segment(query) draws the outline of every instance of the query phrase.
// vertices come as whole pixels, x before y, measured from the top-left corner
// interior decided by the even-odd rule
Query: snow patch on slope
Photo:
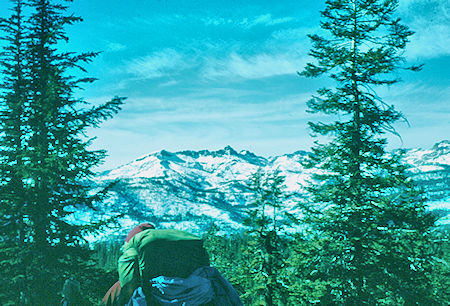
[[[120,221],[123,232],[141,222],[148,221],[156,223],[158,227],[169,227],[188,229],[193,232],[204,232],[213,222],[226,230],[234,230],[243,228],[242,222],[245,208],[252,200],[252,194],[248,187],[248,178],[259,168],[266,172],[279,171],[285,178],[286,191],[300,196],[305,194],[305,186],[311,183],[312,174],[319,173],[319,169],[306,169],[302,164],[309,153],[304,151],[298,151],[291,154],[268,158],[258,156],[246,150],[238,152],[229,146],[217,151],[183,151],[174,153],[163,150],[146,155],[118,168],[104,172],[94,179],[96,183],[101,184],[116,180],[120,182],[114,187],[109,199],[101,208],[103,216],[111,216],[121,212],[127,215]],[[417,179],[431,195],[430,209],[450,210],[448,178],[450,161],[450,142],[444,141],[437,144],[430,150],[414,149],[406,150],[404,161],[411,166],[410,171],[415,174]],[[295,197],[287,203],[286,210],[295,213],[299,213]]]

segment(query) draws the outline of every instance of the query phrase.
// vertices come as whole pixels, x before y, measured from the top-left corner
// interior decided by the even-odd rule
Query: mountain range
[[[246,150],[238,152],[229,146],[223,149],[215,151],[210,150],[170,152],[164,150],[146,155],[117,168],[101,173],[93,179],[92,183],[98,186],[116,181],[107,200],[95,210],[81,208],[71,217],[77,222],[86,222],[93,219],[101,219],[120,214],[124,214],[119,220],[120,226],[105,232],[103,237],[123,237],[129,229],[138,223],[148,221],[153,223],[159,228],[176,228],[198,233],[206,231],[214,222],[223,231],[235,231],[243,228],[242,222],[245,215],[245,209],[252,201],[254,195],[248,186],[250,175],[260,168],[267,172],[278,170],[285,178],[285,191],[291,195],[290,199],[286,204],[285,210],[294,214],[299,213],[296,203],[306,195],[304,188],[317,169],[305,169],[302,163],[308,155],[308,151],[297,151],[293,153],[269,158],[258,156]],[[443,141],[436,144],[430,149],[405,149],[404,161],[411,166],[410,171],[415,180],[427,192],[429,209],[436,211],[441,216],[440,223],[450,223],[450,191],[449,184],[450,162],[450,141]]]

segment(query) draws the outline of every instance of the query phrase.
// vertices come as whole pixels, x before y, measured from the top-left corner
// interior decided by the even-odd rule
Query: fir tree
[[[320,245],[312,254],[313,259],[320,258],[315,268],[318,276],[327,287],[320,298],[322,303],[357,305],[371,304],[410,305],[414,304],[431,305],[435,303],[433,293],[429,286],[431,272],[430,233],[435,220],[426,210],[423,196],[408,176],[406,167],[401,163],[401,153],[387,154],[385,132],[395,132],[392,125],[402,118],[402,114],[382,100],[375,90],[384,85],[390,85],[400,81],[392,74],[399,69],[420,70],[417,66],[405,67],[402,53],[412,32],[395,17],[398,0],[327,0],[325,10],[321,12],[322,18],[321,27],[325,36],[310,35],[313,45],[310,55],[317,61],[308,64],[301,75],[308,77],[328,76],[336,82],[336,88],[322,88],[308,103],[309,112],[328,114],[332,119],[326,122],[309,123],[313,134],[329,136],[331,140],[328,144],[315,144],[309,166],[318,166],[324,173],[315,177],[318,183],[309,187],[318,209],[309,208],[305,212],[310,226],[315,229]]]
[[[213,223],[204,236],[204,245],[209,255],[211,266],[214,266],[233,286],[238,293],[246,292],[236,280],[240,279],[240,274],[242,271],[242,267],[246,264],[243,258],[243,251],[247,242],[241,233],[226,233],[222,231]]]
[[[26,118],[29,111],[28,90],[27,84],[29,80],[26,64],[26,55],[27,33],[24,26],[23,5],[21,0],[11,1],[13,5],[11,16],[7,19],[1,19],[1,28],[3,32],[2,40],[6,42],[6,46],[1,53],[1,63],[3,79],[1,85],[0,112],[0,235],[0,278],[4,281],[9,279],[8,286],[9,290],[2,290],[0,294],[0,303],[6,304],[12,292],[20,292],[24,290],[24,262],[23,246],[27,233],[26,220],[22,217],[25,209],[26,193],[23,180],[24,180],[27,166],[26,152],[27,152],[26,142],[28,130]]]
[[[284,265],[287,254],[287,242],[286,238],[282,236],[282,231],[285,225],[282,217],[281,210],[286,198],[284,190],[284,178],[277,172],[270,174],[264,174],[261,169],[251,176],[251,189],[255,193],[256,197],[252,206],[248,211],[248,216],[244,223],[249,229],[246,234],[241,266],[242,272],[238,272],[236,277],[243,293],[242,298],[246,304],[253,305],[285,305],[288,292],[284,286]]]
[[[70,215],[80,206],[92,207],[97,202],[102,201],[107,190],[92,194],[86,181],[93,175],[92,168],[101,162],[105,155],[104,151],[92,151],[87,148],[92,141],[85,136],[86,128],[97,127],[100,122],[111,117],[120,110],[123,98],[115,98],[101,106],[89,107],[87,102],[74,97],[74,93],[84,84],[92,82],[93,78],[86,77],[78,78],[71,74],[76,70],[85,71],[82,64],[90,62],[96,53],[59,52],[58,47],[68,40],[64,27],[78,22],[82,18],[66,15],[67,6],[46,0],[30,0],[25,3],[32,14],[25,19],[20,17],[23,3],[16,0],[12,18],[3,21],[7,44],[2,59],[5,77],[2,86],[1,133],[1,173],[2,181],[0,197],[3,223],[17,225],[3,228],[7,238],[2,249],[2,263],[8,265],[10,274],[2,280],[8,285],[17,283],[20,277],[22,299],[33,305],[50,305],[59,303],[58,293],[66,276],[82,277],[89,269],[90,251],[84,238],[85,234],[96,230],[100,224],[78,225],[70,221]],[[8,300],[18,304],[19,297],[9,295]],[[15,245],[20,245],[20,252],[13,254]]]

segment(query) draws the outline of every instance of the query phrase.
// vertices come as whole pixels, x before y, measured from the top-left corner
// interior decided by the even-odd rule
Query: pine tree
[[[317,61],[308,64],[301,75],[308,77],[328,76],[337,83],[335,89],[323,88],[308,102],[309,112],[328,114],[332,119],[326,122],[309,123],[313,134],[331,137],[328,144],[315,144],[309,166],[318,166],[324,173],[314,177],[319,183],[309,187],[318,209],[309,208],[305,211],[309,225],[315,229],[321,246],[313,258],[321,258],[316,267],[318,276],[327,286],[321,302],[351,305],[375,304],[408,305],[416,303],[430,305],[434,303],[433,294],[428,285],[431,273],[430,233],[435,220],[426,210],[423,196],[408,176],[406,167],[402,162],[400,153],[387,154],[385,132],[395,132],[393,124],[402,118],[402,114],[386,103],[374,91],[384,85],[390,85],[399,81],[393,73],[399,69],[420,70],[418,66],[405,67],[402,53],[412,32],[395,17],[398,0],[326,0],[326,9],[321,12],[322,18],[321,27],[325,36],[310,35],[313,45],[310,55]]]
[[[27,153],[26,141],[28,133],[26,118],[29,108],[27,83],[29,79],[25,62],[26,55],[27,33],[24,26],[23,5],[22,0],[14,0],[13,4],[12,13],[8,19],[1,19],[1,28],[4,34],[1,39],[6,42],[6,46],[1,53],[1,64],[3,77],[1,85],[0,112],[0,235],[0,279],[9,280],[8,285],[9,290],[2,290],[0,294],[0,303],[6,304],[12,292],[20,292],[24,290],[23,286],[25,273],[24,268],[23,244],[27,234],[26,221],[22,217],[25,208],[26,192],[23,181],[27,166],[26,151]]]
[[[79,225],[69,219],[79,206],[93,207],[96,202],[102,201],[107,190],[92,194],[91,189],[86,180],[93,176],[92,168],[101,162],[105,155],[105,151],[92,151],[87,148],[92,140],[85,137],[86,128],[97,127],[102,121],[111,117],[120,110],[124,98],[115,98],[100,106],[89,107],[86,101],[74,97],[75,93],[83,84],[93,82],[94,78],[84,77],[78,78],[72,75],[77,69],[84,73],[83,64],[90,62],[98,53],[58,52],[61,43],[69,41],[64,28],[77,22],[82,18],[64,15],[68,7],[45,0],[28,0],[26,6],[32,14],[24,19],[21,13],[24,6],[23,1],[14,0],[15,8],[11,18],[3,21],[7,45],[2,55],[2,62],[5,78],[2,84],[1,111],[1,174],[2,180],[0,197],[2,214],[1,222],[16,225],[2,228],[5,235],[1,252],[1,264],[9,267],[7,276],[1,280],[8,286],[20,283],[22,299],[33,305],[50,305],[59,303],[58,293],[66,276],[81,277],[89,271],[91,253],[84,238],[85,234],[96,230],[102,224]],[[18,292],[12,291],[7,301],[19,303]]]
[[[277,172],[266,174],[259,170],[251,176],[251,183],[250,187],[256,196],[254,202],[248,212],[248,216],[243,223],[249,228],[246,234],[241,266],[241,273],[237,272],[236,280],[242,289],[243,293],[242,297],[245,304],[254,305],[286,305],[287,290],[284,286],[284,264],[287,257],[287,239],[283,235],[282,231],[285,226],[281,209],[286,198],[284,190],[284,177]]]
[[[242,268],[246,263],[243,259],[243,250],[245,249],[244,245],[247,245],[247,241],[243,237],[242,233],[233,233],[221,231],[217,225],[212,224],[203,237],[204,241],[204,245],[209,255],[210,265],[214,267],[228,280],[239,294],[245,291],[237,281],[240,277],[240,273],[242,272]]]

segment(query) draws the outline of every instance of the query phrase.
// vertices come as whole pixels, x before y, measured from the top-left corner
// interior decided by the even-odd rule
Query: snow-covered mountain
[[[121,230],[115,232],[120,236],[127,232],[129,228],[140,222],[149,221],[154,223],[159,227],[173,227],[198,232],[206,230],[213,222],[226,231],[242,228],[243,210],[252,200],[252,194],[247,185],[249,176],[259,168],[268,171],[279,170],[285,178],[286,191],[298,196],[304,194],[303,188],[316,169],[305,169],[301,164],[309,152],[299,151],[290,154],[269,158],[258,156],[248,151],[238,152],[228,146],[221,150],[215,151],[184,151],[173,153],[165,150],[149,154],[117,168],[100,174],[95,179],[95,184],[103,184],[113,181],[118,181],[111,191],[111,196],[104,206],[100,207],[98,212],[79,212],[78,220],[91,218],[94,214],[97,218],[123,213],[124,217],[120,220]],[[441,214],[447,216],[441,222],[448,222],[448,213],[450,209],[450,191],[449,184],[450,162],[450,141],[442,141],[429,150],[411,149],[406,151],[405,161],[412,166],[411,170],[419,184],[429,193],[431,209],[441,209]],[[295,196],[287,205],[287,211],[296,213]]]
[[[411,149],[406,152],[405,162],[413,167],[409,170],[413,173],[413,176],[418,185],[422,186],[426,192],[429,199],[429,205],[430,209],[441,209],[444,214],[447,210],[446,216],[450,211],[450,141],[443,141],[436,144],[429,150],[415,149]],[[441,222],[450,223],[450,217],[445,220],[441,220]]]

